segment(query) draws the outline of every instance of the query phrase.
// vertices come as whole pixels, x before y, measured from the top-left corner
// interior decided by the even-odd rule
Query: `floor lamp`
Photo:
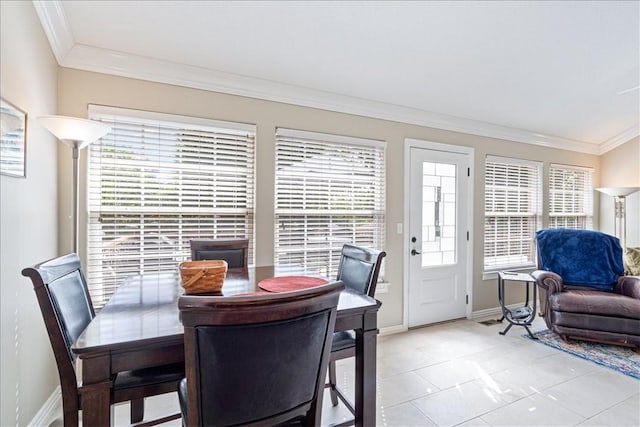
[[[614,235],[619,238],[624,253],[626,246],[626,197],[640,190],[640,187],[602,187],[595,190],[611,196],[614,198]]]
[[[73,252],[78,253],[78,223],[79,219],[78,202],[79,170],[79,151],[93,142],[107,134],[111,129],[111,127],[100,122],[72,117],[60,116],[42,116],[37,119],[44,127],[63,143],[72,148],[73,164]]]

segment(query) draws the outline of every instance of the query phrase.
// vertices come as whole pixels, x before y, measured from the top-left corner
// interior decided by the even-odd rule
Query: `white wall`
[[[604,154],[601,158],[601,187],[640,187],[640,137],[636,137],[624,144]],[[640,192],[636,192],[626,198],[626,220],[627,226],[626,233],[627,247],[640,247]],[[600,230],[610,234],[614,234],[614,216],[613,197],[601,193],[600,198]]]
[[[28,424],[58,384],[57,370],[31,282],[20,274],[21,269],[40,261],[57,256],[58,235],[57,230],[57,143],[47,131],[38,126],[34,119],[38,115],[55,113],[57,98],[57,65],[31,2],[4,1],[0,2],[1,31],[0,64],[0,91],[1,97],[28,113],[26,178],[16,178],[0,175],[0,374],[1,381],[0,426]]]

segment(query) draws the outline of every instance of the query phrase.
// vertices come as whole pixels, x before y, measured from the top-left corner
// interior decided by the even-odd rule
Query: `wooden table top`
[[[149,274],[127,278],[119,287],[109,301],[72,346],[73,352],[79,355],[103,351],[112,351],[131,347],[183,339],[183,327],[179,319],[178,300],[184,292],[181,286],[178,271],[171,273]],[[301,275],[300,268],[267,266],[250,268],[245,270],[229,270],[222,288],[222,294],[228,296],[261,290],[256,286],[261,280],[276,276]],[[338,317],[347,315],[351,312],[376,307],[380,304],[373,298],[346,289],[341,293],[338,305]]]

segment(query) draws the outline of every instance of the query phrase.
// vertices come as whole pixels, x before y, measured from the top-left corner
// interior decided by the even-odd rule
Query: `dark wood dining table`
[[[146,274],[126,279],[73,345],[72,350],[82,361],[82,383],[80,391],[83,402],[83,425],[94,426],[109,426],[113,421],[109,396],[111,380],[117,372],[146,368],[184,361],[183,328],[179,318],[178,299],[183,293],[177,271],[173,273]],[[354,330],[356,337],[355,378],[355,426],[376,426],[376,367],[377,313],[381,304],[372,298],[345,288],[339,298],[335,331]],[[224,296],[260,291],[257,285],[260,280],[276,276],[300,275],[296,267],[270,266],[228,271],[221,291]]]

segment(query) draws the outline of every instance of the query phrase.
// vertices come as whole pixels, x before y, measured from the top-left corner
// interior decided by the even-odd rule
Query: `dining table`
[[[179,313],[178,300],[184,293],[177,268],[175,272],[149,273],[129,277],[123,281],[106,304],[94,318],[72,346],[72,350],[81,362],[82,382],[79,388],[83,405],[83,425],[94,426],[109,426],[114,422],[109,395],[113,378],[120,372],[184,362],[184,332]],[[354,330],[356,339],[355,360],[355,390],[354,401],[356,426],[376,426],[376,370],[377,316],[381,303],[373,298],[347,288],[340,293],[334,331]],[[227,296],[260,292],[259,282],[273,277],[296,276],[305,274],[298,266],[282,266],[252,267],[228,271],[219,294]]]

